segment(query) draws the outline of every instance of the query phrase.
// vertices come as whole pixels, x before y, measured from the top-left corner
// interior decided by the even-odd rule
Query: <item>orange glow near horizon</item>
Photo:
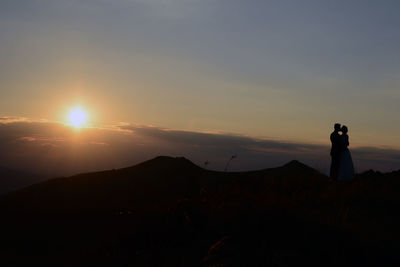
[[[86,125],[88,117],[87,112],[81,108],[79,107],[75,107],[69,112],[68,117],[69,125],[74,127],[77,128],[81,128]]]

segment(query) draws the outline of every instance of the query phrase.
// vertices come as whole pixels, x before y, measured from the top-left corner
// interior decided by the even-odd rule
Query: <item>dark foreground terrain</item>
[[[240,173],[225,173],[204,170],[184,158],[159,157],[130,168],[77,175],[72,177],[49,180],[6,195],[0,198],[0,266],[237,266],[400,266],[400,171],[384,174],[371,171],[361,174],[351,183],[328,182],[327,177],[295,160],[279,168]]]

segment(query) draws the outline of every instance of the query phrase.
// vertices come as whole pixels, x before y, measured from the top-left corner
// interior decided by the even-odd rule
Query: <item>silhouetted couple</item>
[[[349,144],[348,128],[337,123],[334,126],[334,132],[331,133],[330,138],[332,145],[330,154],[331,156],[331,162],[330,175],[331,179],[339,181],[351,181],[354,177],[354,167],[352,159],[350,152],[348,148]]]

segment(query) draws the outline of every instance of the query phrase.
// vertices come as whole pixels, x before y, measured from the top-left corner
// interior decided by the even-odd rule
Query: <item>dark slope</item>
[[[214,190],[218,187],[234,186],[241,185],[243,190],[248,187],[256,186],[260,189],[266,186],[280,186],[288,185],[298,187],[300,182],[303,186],[317,185],[326,181],[325,177],[311,168],[296,161],[291,162],[279,168],[248,172],[230,173],[208,171],[201,168],[184,158],[176,158],[161,156],[131,167],[121,169],[82,174],[70,177],[53,179],[39,183],[9,194],[0,200],[0,209],[8,213],[47,214],[96,213],[109,213],[123,211],[145,211],[165,209],[177,200],[197,196],[201,191]]]
[[[49,266],[255,266],[291,266],[295,265],[320,266],[392,266],[398,263],[398,247],[400,217],[398,213],[400,205],[400,172],[385,174],[370,172],[362,174],[351,184],[329,182],[326,176],[297,161],[293,161],[281,167],[249,172],[231,173],[208,171],[201,168],[184,158],[158,157],[132,167],[54,179],[33,185],[0,198],[0,254],[3,263]]]
[[[189,197],[199,190],[209,180],[203,175],[205,171],[188,160],[184,158],[158,157],[132,167],[116,170],[112,170],[83,174],[65,178],[58,178],[39,183],[7,195],[0,201],[0,208],[3,212],[31,214],[61,214],[86,213],[97,213],[106,214],[123,211],[148,211],[168,207],[173,200]]]
[[[11,169],[3,167],[0,166],[0,195],[12,191],[25,187],[31,184],[36,183],[42,180],[44,179],[42,178],[37,175],[24,172]]]

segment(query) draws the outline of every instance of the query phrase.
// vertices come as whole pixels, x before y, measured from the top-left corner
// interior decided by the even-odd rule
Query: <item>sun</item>
[[[80,128],[82,127],[86,124],[87,120],[87,114],[84,110],[79,107],[75,107],[77,108],[73,108],[69,113],[68,119],[71,126],[78,128]]]

